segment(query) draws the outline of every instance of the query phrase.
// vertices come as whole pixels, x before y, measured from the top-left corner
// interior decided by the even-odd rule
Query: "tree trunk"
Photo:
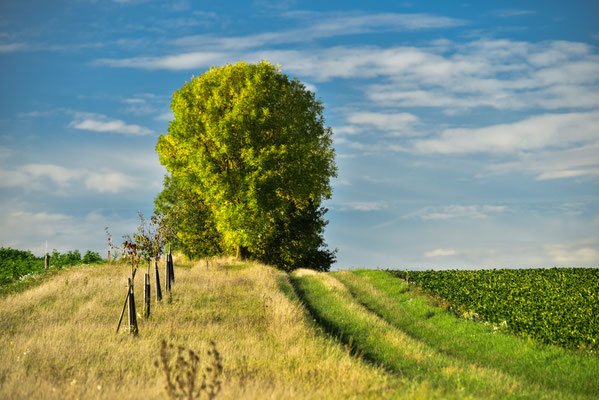
[[[243,261],[247,259],[248,253],[248,248],[244,246],[237,246],[236,251],[236,258],[241,261]]]

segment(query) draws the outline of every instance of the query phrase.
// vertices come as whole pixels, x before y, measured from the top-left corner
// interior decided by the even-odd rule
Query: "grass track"
[[[368,309],[398,328],[433,347],[438,351],[468,362],[495,368],[526,380],[563,393],[569,397],[599,398],[599,358],[585,353],[579,354],[553,346],[540,345],[533,341],[494,331],[492,326],[457,318],[452,314],[430,304],[427,297],[409,290],[405,281],[396,278],[384,271],[345,271],[334,274],[349,290],[356,299]]]
[[[298,271],[292,275],[292,281],[298,293],[318,321],[332,333],[374,363],[379,364],[396,374],[430,388],[428,397],[451,398],[526,398],[534,399],[547,398],[577,398],[570,394],[544,388],[537,384],[528,382],[499,370],[464,361],[439,351],[398,329],[357,303],[345,286],[331,275],[309,271]]]

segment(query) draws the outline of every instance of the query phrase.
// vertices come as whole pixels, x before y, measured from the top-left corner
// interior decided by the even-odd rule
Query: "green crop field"
[[[587,349],[595,351],[599,348],[599,269],[587,268],[554,268],[550,269],[514,269],[468,271],[464,270],[434,271],[390,271],[396,276],[404,279],[448,301],[449,307],[459,315],[490,322],[499,326],[504,326],[511,331],[522,336],[527,336],[544,342],[575,349]]]

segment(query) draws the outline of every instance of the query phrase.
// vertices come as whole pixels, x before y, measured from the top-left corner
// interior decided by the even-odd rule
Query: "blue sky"
[[[324,102],[327,124],[333,128],[339,173],[329,207],[326,241],[339,250],[337,267],[456,268],[566,266],[599,266],[599,26],[596,22],[599,6],[594,1],[396,2],[331,1],[327,2],[268,1],[219,2],[107,0],[35,1],[25,0],[0,4],[0,244],[42,253],[47,239],[50,248],[105,251],[104,226],[109,226],[116,238],[135,229],[138,210],[150,215],[165,172],[154,151],[157,136],[168,128],[171,94],[192,76],[228,62],[268,60],[280,64],[284,72],[298,78]]]

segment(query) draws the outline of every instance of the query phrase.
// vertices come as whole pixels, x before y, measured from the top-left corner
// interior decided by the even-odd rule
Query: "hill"
[[[424,300],[422,295],[403,288],[403,281],[381,271],[320,273],[301,269],[290,275],[259,264],[236,265],[225,260],[176,267],[176,280],[170,300],[167,296],[159,303],[153,301],[150,319],[138,318],[140,334],[135,338],[124,331],[114,334],[126,292],[127,267],[106,265],[65,269],[28,291],[0,297],[0,341],[4,361],[0,367],[0,398],[92,398],[147,399],[167,397],[164,361],[170,361],[171,380],[174,380],[177,349],[180,345],[180,367],[198,355],[196,389],[206,374],[207,390],[212,385],[218,399],[309,398],[594,398],[599,392],[599,359],[593,355],[577,353],[494,332],[485,324],[461,320]],[[141,280],[138,275],[136,289],[138,313],[141,309]],[[479,346],[486,346],[488,354],[482,356]],[[162,349],[163,341],[174,346]],[[210,398],[205,389],[201,398]]]

